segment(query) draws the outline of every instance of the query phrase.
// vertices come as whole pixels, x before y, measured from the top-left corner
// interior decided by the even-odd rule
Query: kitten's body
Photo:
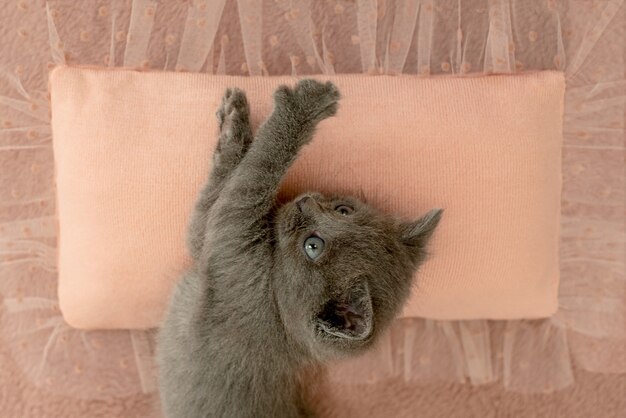
[[[412,274],[423,258],[426,241],[439,220],[439,212],[432,212],[417,222],[405,224],[375,212],[366,205],[352,199],[329,199],[316,195],[278,207],[276,201],[279,184],[301,147],[310,141],[317,123],[336,112],[339,94],[332,84],[305,80],[292,89],[283,86],[275,93],[275,110],[252,140],[245,95],[237,90],[228,90],[218,116],[220,123],[220,138],[210,179],[200,196],[190,228],[189,245],[195,265],[177,285],[159,339],[158,355],[163,406],[167,417],[296,417],[310,415],[302,401],[297,378],[304,367],[318,364],[326,359],[359,352],[371,345],[394,317],[408,296]],[[310,234],[323,236],[329,247],[317,259],[308,258],[301,245]],[[354,213],[349,219],[336,218],[335,203],[349,204]]]

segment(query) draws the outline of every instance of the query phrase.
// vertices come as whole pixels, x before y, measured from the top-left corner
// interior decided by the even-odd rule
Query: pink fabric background
[[[380,402],[380,408],[398,406],[406,415],[422,409],[426,416],[439,416],[455,408],[456,414],[515,416],[616,416],[623,408],[623,375],[626,371],[626,220],[626,173],[624,167],[626,3],[622,0],[423,0],[419,2],[396,0],[271,1],[233,0],[202,1],[98,0],[10,0],[0,10],[0,227],[0,334],[2,349],[11,354],[11,365],[2,370],[1,411],[16,416],[81,416],[87,408],[103,416],[143,414],[134,402],[145,402],[143,395],[130,395],[154,390],[151,375],[151,334],[125,331],[103,333],[75,331],[62,321],[56,296],[56,226],[47,78],[48,69],[59,64],[137,67],[237,75],[288,75],[349,73],[478,74],[550,69],[563,71],[567,82],[564,125],[560,311],[550,321],[401,321],[379,351],[347,368],[336,368],[335,381],[373,385],[347,399]],[[389,375],[400,381],[388,390],[382,388]],[[487,386],[475,389],[441,381]],[[528,396],[513,392],[545,392],[554,394]]]
[[[498,383],[477,388],[466,385],[450,383],[408,384],[397,379],[381,382],[377,384],[352,387],[337,384],[325,385],[323,392],[325,399],[316,401],[316,409],[322,417],[333,418],[416,418],[501,418],[505,417],[526,418],[620,418],[626,409],[626,378],[622,375],[602,375],[580,371],[576,371],[577,385],[556,393],[528,395],[506,391]],[[155,418],[160,417],[157,396],[139,394],[96,400],[79,400],[69,395],[54,394],[33,385],[14,362],[5,347],[0,347],[0,411],[8,417],[33,418],[115,418],[120,417]]]

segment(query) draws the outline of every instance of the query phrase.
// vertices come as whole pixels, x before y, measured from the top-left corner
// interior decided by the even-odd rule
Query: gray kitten
[[[159,338],[158,357],[162,403],[167,417],[289,417],[312,416],[303,401],[299,381],[300,372],[307,366],[322,364],[325,360],[358,354],[372,345],[398,313],[409,295],[414,273],[425,257],[425,247],[441,216],[441,210],[433,210],[417,221],[404,222],[378,212],[363,202],[349,197],[326,197],[316,193],[309,193],[283,205],[277,204],[277,194],[281,180],[302,147],[310,142],[317,123],[337,113],[339,93],[333,84],[304,79],[293,88],[282,86],[274,93],[274,111],[259,129],[254,142],[249,120],[249,110],[245,94],[237,89],[228,89],[218,112],[220,134],[210,178],[200,195],[190,227],[188,244],[195,264],[176,286]]]

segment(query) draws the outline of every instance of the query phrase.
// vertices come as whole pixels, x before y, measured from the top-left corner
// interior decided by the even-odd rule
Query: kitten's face
[[[409,295],[413,274],[425,255],[425,245],[440,218],[441,211],[433,211],[417,222],[403,223],[380,213],[357,199],[344,197],[328,198],[318,194],[306,194],[284,205],[277,214],[276,227],[277,242],[275,259],[277,268],[274,285],[281,314],[287,328],[317,356],[326,357],[350,353],[370,345],[396,315]]]

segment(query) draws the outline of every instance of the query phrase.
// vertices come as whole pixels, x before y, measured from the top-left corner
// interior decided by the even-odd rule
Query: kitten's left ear
[[[414,222],[403,223],[400,228],[401,239],[403,243],[409,250],[412,256],[415,257],[415,261],[419,261],[424,255],[424,251],[427,244],[438,224],[443,214],[443,209],[434,209]]]

